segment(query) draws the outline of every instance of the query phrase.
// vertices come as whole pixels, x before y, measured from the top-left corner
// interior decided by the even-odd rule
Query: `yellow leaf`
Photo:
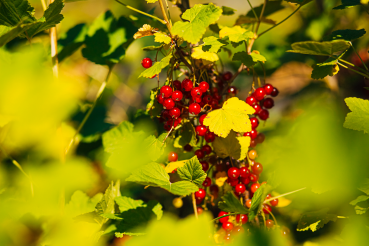
[[[219,58],[217,54],[216,53],[208,52],[209,51],[204,52],[202,49],[202,46],[199,46],[193,49],[192,57],[195,59],[202,59],[207,60],[213,62],[219,60]]]
[[[310,229],[312,232],[315,232],[317,229],[318,224],[322,221],[320,220],[316,222],[312,224],[311,224],[306,227],[302,229],[297,229],[297,231],[306,231]]]
[[[156,28],[154,28],[147,24],[144,24],[143,27],[139,28],[138,32],[135,33],[133,37],[135,38],[133,39],[138,39],[146,36],[150,36],[154,35],[154,32],[152,32],[158,29]]]
[[[251,138],[247,136],[243,137],[237,137],[238,140],[241,146],[241,150],[240,159],[238,160],[245,159],[248,152],[248,148],[249,148],[251,142]]]
[[[155,42],[163,43],[168,44],[170,44],[171,40],[171,38],[164,33],[158,32],[154,34],[155,38]]]
[[[368,4],[369,2],[369,0],[361,0],[361,4]]]
[[[209,127],[210,131],[214,132],[217,135],[224,138],[227,137],[231,130],[233,130],[236,132],[246,132],[251,131],[251,123],[248,114],[253,114],[255,111],[251,106],[236,97],[232,97],[225,102],[222,108],[213,111],[207,114],[206,118],[204,120],[204,125]]]
[[[215,182],[217,186],[221,187],[222,185],[223,187],[224,183],[228,178],[229,177],[221,177],[217,178]]]
[[[285,207],[289,205],[292,201],[284,197],[279,197],[278,200],[278,205],[275,207]],[[272,197],[275,197],[280,195],[280,194],[274,191],[272,193]]]
[[[159,0],[146,0],[147,3],[155,3]]]
[[[13,117],[8,115],[0,115],[0,127],[3,127],[4,126],[13,120]]]
[[[185,165],[185,163],[189,160],[181,160],[183,161],[171,162],[165,167],[165,171],[168,173],[172,173],[172,171]]]
[[[235,26],[231,28],[229,27],[224,27],[220,30],[219,35],[220,38],[229,37],[229,39],[231,42],[235,42],[237,43],[254,37],[254,33],[245,29],[240,26]]]

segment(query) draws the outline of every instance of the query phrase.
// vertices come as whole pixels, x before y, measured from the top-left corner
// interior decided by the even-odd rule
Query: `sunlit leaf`
[[[146,150],[150,157],[152,161],[155,161],[163,154],[165,145],[164,146],[163,139],[167,134],[168,133],[163,133],[162,135],[157,138],[154,136],[152,136],[152,135],[145,139],[144,144],[145,147],[146,145]]]
[[[113,181],[106,190],[101,200],[96,204],[95,211],[98,215],[103,214],[114,214],[115,212],[115,198],[119,196],[120,196],[120,183],[118,180],[115,185]],[[100,225],[106,223],[108,219],[105,218],[100,221]]]
[[[72,217],[82,214],[94,211],[95,207],[100,200],[101,200],[103,195],[100,193],[96,195],[92,198],[88,197],[84,192],[80,191],[75,191],[77,192],[74,192],[68,204],[66,204],[65,208],[66,214],[67,214]]]
[[[36,21],[35,17],[33,16],[35,11],[33,7],[31,6],[27,0],[15,0],[11,1],[7,0],[0,0],[1,9],[0,10],[0,25],[2,25],[10,27],[16,26],[21,23],[24,24],[32,23]]]
[[[135,200],[129,197],[123,196],[119,196],[115,198],[115,201],[119,207],[119,211],[122,212],[124,212],[131,209],[136,209],[137,207],[141,207],[145,206],[143,201],[141,200]]]
[[[228,44],[227,42],[217,38],[218,37],[210,36],[203,39],[204,45],[203,43],[202,49],[205,51],[216,53],[218,53],[219,49],[223,46]]]
[[[157,99],[157,95],[159,91],[159,88],[155,88],[150,91],[150,101],[147,105],[146,108],[146,112],[150,114],[151,117],[156,117],[160,115],[163,109],[163,108],[162,104],[159,103]]]
[[[245,29],[240,26],[235,26],[231,27],[224,27],[220,30],[219,35],[220,38],[228,37],[231,42],[235,42],[236,43],[247,40],[254,37],[254,33]]]
[[[349,203],[349,204],[354,206],[361,202],[366,201],[369,199],[369,196],[365,195],[362,195],[358,197],[354,200]]]
[[[177,168],[177,172],[179,176],[182,180],[193,182],[195,184],[199,186],[201,186],[205,179],[207,175],[203,170],[201,165],[196,155],[194,157],[187,161],[186,162],[184,166]]]
[[[359,131],[364,131],[364,133],[369,133],[369,101],[363,99],[351,97],[350,98],[346,98],[345,101],[347,105],[352,112],[348,113],[345,120],[344,125],[346,128]]]
[[[168,44],[172,43],[171,42],[171,38],[164,33],[160,32],[158,32],[154,34],[155,38],[155,42],[163,43]]]
[[[324,225],[331,221],[336,221],[337,217],[336,215],[327,213],[329,209],[324,209],[314,212],[308,212],[303,214],[298,223],[297,230],[298,231],[306,231],[310,229],[311,231],[315,232],[315,231],[324,227]]]
[[[235,53],[232,59],[234,61],[240,61],[245,65],[248,67],[251,67],[255,65],[258,61],[265,62],[266,60],[266,58],[260,54],[255,51],[254,51],[249,54],[248,53],[243,51],[244,52],[239,52]]]
[[[171,173],[176,169],[184,166],[188,160],[183,160],[181,161],[171,162],[165,167],[165,171],[168,173]]]
[[[213,62],[214,62],[220,59],[219,58],[217,54],[212,52],[204,51],[203,50],[202,46],[198,46],[193,49],[193,53],[190,55],[195,59],[202,59],[207,60]]]
[[[348,41],[340,40],[334,40],[332,41],[327,41],[321,42],[311,41],[297,42],[292,44],[291,46],[293,50],[288,50],[287,52],[306,54],[313,55],[329,56],[333,55],[337,52],[342,52],[347,50],[350,46],[349,42]]]
[[[158,30],[155,28],[154,28],[147,24],[145,24],[140,28],[139,28],[137,32],[134,34],[133,38],[136,39],[143,38],[141,37],[151,36],[155,34],[154,30]]]
[[[160,61],[154,63],[153,66],[147,69],[140,74],[139,77],[151,78],[155,75],[159,74],[162,70],[170,64],[170,61],[172,57],[172,56],[171,52],[169,55],[165,57]]]

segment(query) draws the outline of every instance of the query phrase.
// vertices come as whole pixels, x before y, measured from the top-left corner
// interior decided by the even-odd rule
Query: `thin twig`
[[[51,54],[53,66],[53,73],[56,78],[58,77],[59,71],[59,64],[57,46],[57,30],[56,26],[51,28],[50,29],[50,36],[51,50]],[[54,0],[50,0],[50,4],[54,2]]]
[[[259,19],[254,9],[249,0],[247,0],[252,11],[257,21],[259,21]]]
[[[196,219],[198,219],[197,206],[196,204],[195,193],[192,193],[192,200],[194,212]]]
[[[336,63],[343,67],[358,74],[363,76],[369,79],[369,76],[356,70],[350,68],[346,66],[339,62]]]
[[[271,198],[264,201],[264,204],[280,197],[283,197],[297,192],[303,190],[307,188],[305,187],[294,191],[282,194]]]
[[[159,18],[153,15],[148,14],[139,10],[128,5],[124,3],[119,0],[114,0],[127,8],[136,12],[152,18],[157,20],[163,24],[166,24],[166,21]]]
[[[163,0],[159,0],[159,4],[161,9],[161,11],[163,15],[164,19],[166,23],[165,23],[171,35],[172,35],[171,31],[172,27],[171,23],[168,18],[166,13],[164,5],[162,1]]]

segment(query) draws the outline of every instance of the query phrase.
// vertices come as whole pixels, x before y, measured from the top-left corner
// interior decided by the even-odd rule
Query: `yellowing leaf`
[[[146,0],[147,3],[155,3],[159,0]]]
[[[185,165],[185,163],[189,160],[181,160],[183,161],[171,162],[165,167],[165,171],[168,173],[172,173],[172,171]]]
[[[138,32],[135,33],[133,37],[135,38],[133,39],[138,39],[146,36],[150,36],[154,35],[154,30],[158,30],[155,28],[154,28],[147,24],[144,24],[143,27],[139,28]]]
[[[240,160],[245,158],[248,151],[248,149],[251,140],[250,137],[237,137],[236,133],[232,131],[226,138],[216,137],[213,143],[214,152],[221,158],[231,157],[235,159],[239,159]]]
[[[154,34],[155,38],[155,42],[163,43],[168,44],[171,42],[171,38],[165,34],[160,32],[158,32]]]
[[[251,141],[251,138],[247,136],[243,137],[237,137],[238,140],[241,146],[241,149],[240,160],[246,158],[247,152],[248,154],[248,149],[250,145]]]
[[[215,182],[217,186],[221,187],[225,184],[223,183],[229,178],[227,177],[220,177],[218,178],[217,178]]]
[[[236,132],[246,132],[251,131],[251,123],[248,114],[253,114],[255,111],[251,106],[236,97],[234,97],[227,100],[224,104],[222,108],[213,111],[207,114],[206,118],[204,120],[204,125],[209,127],[210,131],[214,132],[217,135],[224,138],[227,137],[231,130],[233,130]]]
[[[240,26],[235,26],[233,27],[224,27],[220,30],[219,35],[220,38],[228,37],[230,41],[235,42],[237,43],[254,37],[254,33],[245,29]]]
[[[278,200],[278,205],[275,207],[285,207],[289,205],[292,201],[284,197],[279,197]],[[270,194],[272,194],[272,197],[276,197],[276,196],[280,195],[280,194],[274,191]]]
[[[192,57],[195,59],[202,59],[207,60],[213,62],[219,60],[219,58],[217,54],[212,52],[204,51],[202,50],[202,46],[199,46],[193,49]]]

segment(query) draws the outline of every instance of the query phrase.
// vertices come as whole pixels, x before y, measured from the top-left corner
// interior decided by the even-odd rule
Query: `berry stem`
[[[350,68],[346,66],[339,62],[336,63],[343,67],[349,70],[365,77],[369,79],[369,76],[356,70]]]
[[[194,211],[194,212],[196,219],[198,219],[197,206],[196,204],[195,193],[192,193],[192,200]]]
[[[305,189],[307,188],[305,187],[294,191],[293,191],[279,195],[271,198],[264,201],[264,204],[269,202],[275,199],[289,195]]]
[[[168,18],[164,5],[162,1],[163,0],[159,0],[159,3],[161,11],[163,15],[164,19],[166,23],[165,23],[171,35],[172,35],[171,28],[172,30],[172,25]]]
[[[353,46],[351,42],[349,42],[350,45],[354,51],[361,61],[367,71],[369,71],[366,65],[363,61],[359,54],[358,54],[356,50]]]
[[[367,73],[367,71],[349,62],[345,60],[338,58],[337,57],[338,60],[344,63],[356,68],[365,73]]]
[[[269,213],[272,217],[274,221],[276,226],[278,226],[278,225],[277,221],[275,217],[271,211],[269,211]]]
[[[235,215],[240,214],[242,213],[230,213],[225,215],[224,215],[216,218],[210,221],[215,221],[224,217]]]
[[[172,131],[173,131],[174,127],[174,125],[173,125],[166,136],[162,144],[163,146],[164,144]]]

